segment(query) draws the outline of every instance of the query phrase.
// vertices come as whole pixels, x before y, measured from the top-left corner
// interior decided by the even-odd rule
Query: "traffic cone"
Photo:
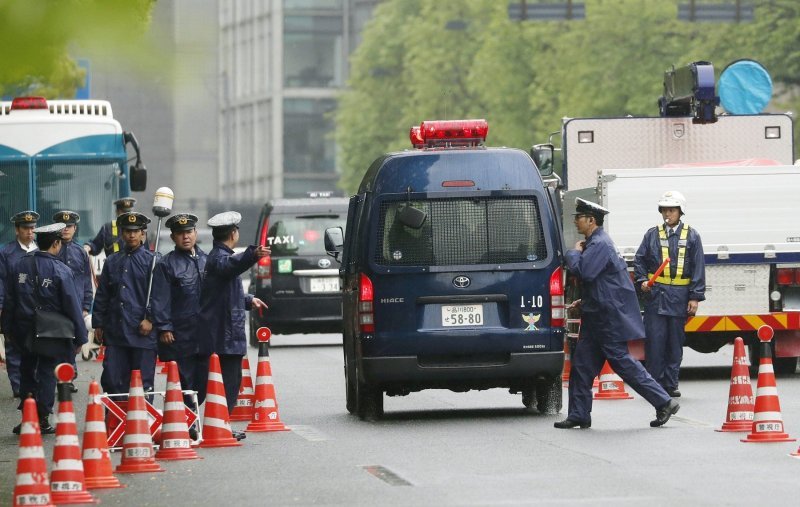
[[[221,447],[242,446],[232,435],[222,375],[218,354],[212,353],[209,360],[209,370],[205,403],[203,424],[202,441],[199,447]]]
[[[565,337],[564,341],[564,345],[563,349],[564,353],[564,362],[561,379],[562,379],[562,382],[569,382],[570,377],[571,363],[571,356],[569,344],[569,339]]]
[[[607,360],[604,364],[599,377],[599,391],[594,395],[594,399],[633,399],[633,397],[626,392],[623,381],[613,370]]]
[[[105,346],[101,345],[98,350],[98,352],[97,356],[95,360],[97,362],[103,362],[105,358]]]
[[[244,356],[242,362],[242,379],[236,404],[230,416],[230,421],[251,421],[254,410],[253,408],[254,400],[254,390],[248,357]]]
[[[167,387],[164,408],[164,417],[161,432],[161,445],[156,455],[156,459],[171,460],[199,459],[200,457],[191,447],[191,441],[188,431],[186,409],[184,404],[177,363],[173,361],[168,362]]]
[[[163,362],[160,358],[160,357],[157,356],[155,368],[156,368],[158,373],[161,374],[167,374],[168,372],[168,363]]]
[[[57,366],[55,370],[59,383],[57,387],[58,395],[58,411],[56,429],[56,442],[53,452],[53,468],[50,479],[51,499],[56,505],[69,504],[82,504],[99,502],[86,490],[84,472],[73,404],[71,397],[71,387],[67,383],[72,382],[74,371],[72,364],[62,363]]]
[[[124,487],[113,474],[113,468],[108,448],[106,426],[104,420],[104,408],[99,400],[100,388],[97,382],[91,381],[89,388],[89,399],[87,407],[82,452],[85,481],[87,489],[101,489],[120,488]]]
[[[273,383],[269,355],[269,339],[272,333],[267,327],[257,329],[257,337],[259,341],[259,346],[256,383],[256,390],[253,417],[245,432],[260,432],[287,431],[286,426],[280,421],[275,391]]]
[[[132,370],[128,400],[121,463],[115,470],[118,473],[132,473],[163,472],[164,470],[155,462],[153,454],[153,444],[150,432],[148,416],[146,409],[140,370]]]
[[[796,440],[784,432],[779,400],[773,366],[770,342],[773,336],[772,327],[764,325],[759,328],[757,332],[761,345],[756,397],[754,411],[754,418],[752,424],[752,430],[742,442],[780,442]]]
[[[44,456],[36,404],[32,397],[24,400],[19,445],[19,457],[17,463],[16,482],[12,502],[13,507],[32,506],[53,506],[47,472],[47,466]]]
[[[734,343],[734,352],[726,420],[718,431],[723,432],[739,432],[750,431],[753,425],[754,409],[754,401],[749,372],[749,361],[744,349],[744,343],[742,337],[736,337]]]

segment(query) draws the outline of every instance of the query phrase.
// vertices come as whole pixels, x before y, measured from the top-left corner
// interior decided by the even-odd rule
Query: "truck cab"
[[[460,392],[474,389],[507,388],[512,393],[522,393],[523,405],[553,414],[561,409],[564,325],[562,254],[560,227],[554,205],[530,156],[521,150],[483,146],[489,125],[483,120],[424,122],[410,131],[415,149],[385,154],[372,163],[349,204],[345,237],[339,228],[326,230],[326,250],[339,260],[343,302],[344,368],[348,411],[368,420],[380,417],[383,411],[383,395],[400,396],[425,389],[442,388]]]

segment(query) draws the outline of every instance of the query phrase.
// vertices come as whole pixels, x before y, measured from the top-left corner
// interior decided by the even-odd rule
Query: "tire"
[[[533,408],[536,397],[536,390],[534,386],[523,387],[521,394],[522,394],[522,402],[523,406],[527,409]]]
[[[346,409],[351,414],[355,414],[357,410],[357,392],[355,370],[351,365],[355,361],[348,362],[347,352],[345,350],[344,355],[344,368],[346,397]]]
[[[366,421],[377,421],[383,416],[383,394],[382,390],[378,389],[373,385],[356,380],[356,407],[357,413],[360,419]]]
[[[536,391],[537,409],[541,414],[552,415],[559,413],[562,408],[562,398],[563,394],[561,376],[559,375],[549,379],[538,380],[536,384]]]

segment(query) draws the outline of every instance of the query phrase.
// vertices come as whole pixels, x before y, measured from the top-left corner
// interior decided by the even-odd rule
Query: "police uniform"
[[[118,227],[116,219],[104,224],[98,232],[94,239],[84,245],[89,245],[89,254],[96,256],[103,250],[107,257],[124,249],[124,241],[122,240],[121,231]],[[131,197],[115,200],[114,203],[118,213],[126,213],[131,211],[135,204],[136,199]]]
[[[705,288],[704,251],[699,233],[687,224],[680,222],[671,230],[663,223],[648,230],[645,234],[634,259],[634,273],[637,286],[650,279],[666,257],[670,258],[670,264],[656,280],[649,293],[645,293],[644,324],[647,337],[645,344],[645,358],[648,372],[673,396],[681,396],[678,387],[680,366],[682,361],[685,338],[685,326],[688,315],[687,308],[690,300],[704,301]]]
[[[31,394],[35,398],[43,432],[53,432],[47,418],[52,411],[55,395],[56,379],[54,369],[56,365],[67,360],[70,353],[87,342],[87,333],[80,307],[80,300],[75,288],[72,271],[48,251],[35,251],[25,255],[16,265],[8,280],[6,304],[3,314],[3,325],[19,343],[24,340],[21,368],[21,394]],[[75,337],[72,343],[67,342],[62,349],[52,349],[53,355],[44,355],[30,350],[33,328],[34,312],[36,308],[60,313],[70,319],[74,327]],[[56,238],[60,239],[64,224],[57,223],[35,229],[40,244],[45,244]],[[18,408],[22,410],[22,400]]]
[[[142,336],[139,331],[140,323],[147,318],[146,300],[150,274],[155,254],[141,244],[132,250],[126,246],[119,252],[111,255],[105,262],[98,285],[92,317],[92,328],[103,330],[103,341],[106,346],[101,383],[106,393],[116,394],[129,392],[130,372],[137,369],[141,371],[144,390],[152,390],[155,376],[156,346],[156,336],[154,331]],[[150,219],[141,213],[129,212],[116,217],[119,230],[145,230]]]
[[[595,217],[598,226],[585,241],[583,251],[572,249],[566,252],[566,263],[570,272],[579,278],[581,283],[581,325],[579,338],[571,358],[568,416],[566,420],[555,424],[557,428],[587,427],[591,425],[592,390],[593,380],[599,373],[606,359],[614,370],[633,389],[657,409],[657,418],[650,426],[659,426],[677,411],[677,405],[665,391],[629,353],[627,342],[645,337],[635,290],[629,276],[626,263],[618,253],[613,242],[600,225],[607,210],[596,204],[578,198],[575,214]]]
[[[36,250],[37,246],[33,241],[26,247],[20,243],[19,238],[15,239],[0,248],[0,314],[4,308],[5,288],[6,278],[13,272],[16,262],[27,253]],[[4,340],[7,372],[14,396],[18,398],[20,391],[20,365],[22,357],[18,344],[6,339]],[[10,220],[16,227],[35,227],[40,215],[33,211],[23,211],[14,215]]]
[[[181,384],[184,389],[205,392],[205,384],[208,368],[208,354],[200,355],[200,344],[197,330],[200,313],[200,295],[203,276],[206,266],[207,256],[196,244],[192,250],[184,250],[178,246],[159,260],[153,275],[152,306],[153,325],[159,336],[165,332],[171,332],[174,340],[170,345],[158,340],[158,356],[165,361],[176,361],[179,371]],[[183,213],[170,217],[166,222],[166,226],[174,233],[195,229],[198,219],[195,215]]]
[[[246,312],[252,309],[253,295],[244,293],[240,275],[248,270],[256,261],[255,252],[256,246],[249,246],[243,251],[237,254],[222,242],[214,241],[213,247],[208,256],[201,294],[201,309],[199,330],[201,353],[209,355],[216,352],[219,356],[229,413],[234,409],[241,381],[241,361],[247,350],[245,327]],[[238,227],[242,215],[236,212],[225,212],[208,219],[208,226],[216,230],[231,231]]]

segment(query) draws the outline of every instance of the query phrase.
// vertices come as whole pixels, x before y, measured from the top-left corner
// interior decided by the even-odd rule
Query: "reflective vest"
[[[118,233],[117,224],[116,220],[112,220],[111,223],[112,229],[113,251],[115,253],[119,251],[119,242],[117,241],[118,237]]]
[[[679,237],[678,246],[678,257],[676,267],[676,274],[675,278],[670,277],[672,264],[675,262],[672,258],[669,264],[664,271],[655,281],[662,284],[669,285],[685,286],[690,284],[691,279],[683,276],[684,265],[686,253],[687,241],[689,228],[688,224],[684,224]],[[661,256],[662,260],[669,257],[669,247],[665,224],[660,224],[658,227],[659,238],[661,246]],[[655,273],[649,273],[649,278],[653,277]]]

